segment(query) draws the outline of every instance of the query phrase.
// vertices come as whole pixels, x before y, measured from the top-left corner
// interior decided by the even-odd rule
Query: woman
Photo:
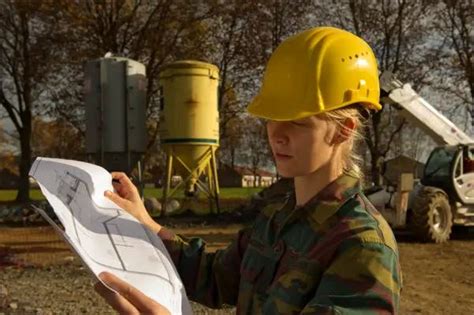
[[[354,143],[363,122],[362,113],[367,109],[380,110],[377,62],[370,47],[360,37],[336,28],[322,27],[308,30],[287,39],[274,52],[267,66],[261,91],[248,108],[249,113],[267,120],[268,137],[279,175],[294,178],[294,191],[289,192],[287,198],[264,208],[251,228],[240,231],[237,238],[227,249],[211,254],[205,252],[205,245],[201,239],[185,240],[152,220],[147,213],[134,187],[123,173],[114,173],[113,177],[121,182],[116,185],[117,194],[107,191],[106,196],[133,215],[162,238],[169,251],[191,299],[212,307],[218,307],[224,303],[237,306],[237,313],[254,314],[289,314],[293,313],[322,314],[348,314],[397,313],[402,284],[397,245],[389,226],[361,192],[360,174]],[[122,313],[166,311],[111,274],[104,274],[106,282],[117,290],[120,295],[107,291],[103,285],[97,285],[98,290],[115,309]]]

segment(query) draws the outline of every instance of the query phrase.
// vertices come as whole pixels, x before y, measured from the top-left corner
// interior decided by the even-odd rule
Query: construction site
[[[470,219],[474,214],[470,207],[470,169],[471,153],[469,145],[474,143],[468,136],[421,97],[408,85],[404,85],[390,74],[381,75],[382,88],[386,93],[389,106],[396,106],[407,119],[427,132],[440,146],[433,149],[425,168],[423,177],[415,180],[413,173],[399,173],[399,182],[387,186],[367,187],[366,194],[394,229],[399,245],[404,284],[401,314],[445,314],[454,309],[461,314],[468,314],[474,307],[474,277],[470,276],[471,264],[474,248],[474,236],[469,227],[472,223]],[[53,229],[32,210],[6,202],[1,206],[12,211],[3,220],[0,241],[2,245],[0,255],[2,284],[2,310],[14,314],[50,314],[77,313],[104,314],[113,311],[89,289],[94,280],[87,273],[79,259]],[[267,203],[283,196],[293,185],[286,179],[281,179],[267,188],[263,188],[250,196],[250,202],[243,198],[222,198],[217,202],[211,191],[199,199],[194,198],[196,186],[213,187],[199,182],[200,175],[196,176],[194,181],[188,181],[199,165],[186,167],[182,165],[181,174],[189,179],[175,186],[171,191],[186,183],[184,194],[192,197],[178,198],[182,203],[181,208],[192,205],[188,210],[169,217],[156,209],[163,206],[157,201],[147,203],[159,221],[187,237],[202,237],[207,243],[211,251],[225,248],[232,240],[239,229],[251,224],[258,212]],[[234,309],[229,306],[227,310],[213,310],[194,304],[195,312],[205,314],[234,313]],[[57,291],[59,287],[64,297],[51,297],[51,290]],[[166,186],[161,201],[166,204]],[[212,159],[212,155],[208,158],[204,155],[205,164]],[[203,209],[207,211],[214,208],[210,213],[202,213]]]
[[[294,197],[293,213],[315,201],[298,204],[302,175],[286,176],[285,166],[295,157],[275,149],[271,126],[289,126],[290,130],[304,130],[306,120],[328,111],[303,109],[289,118],[283,115],[312,97],[320,102],[330,98],[308,91],[314,88],[306,82],[315,79],[314,85],[329,86],[330,75],[298,81],[291,73],[306,73],[305,55],[296,50],[306,45],[320,51],[309,56],[309,66],[322,72],[318,57],[335,50],[336,57],[326,62],[335,69],[352,66],[353,82],[346,78],[328,88],[332,93],[345,83],[341,103],[368,107],[357,111],[361,116],[361,138],[354,141],[355,163],[360,172],[357,195],[371,204],[390,231],[375,230],[384,241],[392,231],[396,242],[397,273],[389,274],[401,290],[393,314],[474,314],[474,124],[472,68],[472,13],[470,1],[451,1],[402,3],[343,1],[330,5],[320,1],[271,1],[215,3],[209,1],[145,4],[138,1],[108,1],[103,5],[93,2],[0,1],[7,13],[0,13],[0,33],[6,33],[0,55],[0,314],[117,314],[117,308],[111,306],[94,289],[102,271],[122,272],[132,284],[142,272],[130,268],[133,258],[138,266],[148,266],[153,256],[139,258],[130,240],[140,240],[165,255],[170,263],[177,259],[170,242],[177,234],[185,240],[180,258],[199,251],[185,247],[204,241],[206,253],[222,253],[241,241],[241,233],[248,228],[256,229],[262,217],[270,217],[265,233],[280,224],[275,221]],[[238,261],[241,275],[256,281],[271,273],[265,294],[274,292],[288,255],[300,258],[287,237],[282,255],[273,246],[269,255],[278,255],[274,271],[268,262],[253,274]],[[190,311],[186,311],[187,296],[175,314],[233,314],[241,312],[240,304],[212,308],[193,301],[191,294]],[[345,39],[333,50],[328,48],[336,39],[318,41],[320,32]],[[124,205],[140,203],[153,224]],[[278,104],[290,89],[296,102],[281,109]],[[50,57],[40,41],[59,48]],[[21,27],[32,30],[34,25],[41,25],[28,40]],[[124,176],[132,185],[128,192],[119,176]],[[316,205],[330,206],[316,193]],[[299,43],[297,35],[316,32]],[[365,23],[376,18],[384,27]],[[363,77],[372,62],[372,77]],[[252,233],[249,248],[258,248]],[[283,204],[277,212],[268,215],[273,206]],[[318,233],[320,226],[313,222],[308,225]],[[143,288],[146,297],[162,305]],[[338,190],[336,196],[342,200],[347,197]],[[385,268],[375,278],[387,276]],[[106,192],[117,195],[108,201]],[[334,179],[318,190],[332,186]],[[306,268],[315,268],[303,258]],[[366,275],[351,275],[358,281]],[[299,243],[307,241],[298,233]],[[176,262],[174,267],[185,279]],[[356,223],[344,221],[351,228]],[[393,39],[395,30],[401,35]]]

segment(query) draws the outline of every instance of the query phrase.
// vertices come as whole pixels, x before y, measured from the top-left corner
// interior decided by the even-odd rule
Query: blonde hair
[[[366,114],[369,114],[362,104],[356,104],[349,106],[322,113],[321,117],[330,122],[335,123],[338,128],[341,129],[347,128],[344,124],[347,118],[354,119],[356,127],[352,132],[352,136],[346,141],[343,144],[341,156],[344,174],[350,172],[363,180],[364,176],[362,169],[362,157],[357,152],[358,142],[364,139],[362,131],[365,129],[366,121]]]

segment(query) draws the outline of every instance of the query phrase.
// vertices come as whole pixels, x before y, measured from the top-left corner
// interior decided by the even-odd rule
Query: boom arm
[[[440,145],[447,145],[470,144],[474,143],[474,139],[471,138],[444,116],[430,104],[413,90],[409,84],[404,84],[395,78],[391,72],[385,72],[380,76],[381,89],[388,93],[388,97],[389,102],[397,105],[402,109],[400,114],[416,126],[422,129]]]

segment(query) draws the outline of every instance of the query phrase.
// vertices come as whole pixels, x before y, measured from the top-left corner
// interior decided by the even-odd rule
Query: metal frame
[[[182,186],[190,180],[194,173],[201,167],[205,165],[204,169],[207,174],[208,184],[208,188],[200,178],[200,173],[195,184],[208,196],[209,204],[211,213],[220,213],[219,196],[219,188],[215,153],[218,147],[214,146],[209,146],[208,148],[196,164],[194,168],[189,167],[180,157],[174,154],[172,146],[167,148],[167,156],[165,180],[165,184],[163,188],[162,205],[162,210],[161,215],[165,216],[167,211],[166,206],[167,208],[168,201]],[[171,190],[171,181],[174,162],[175,160],[183,166],[188,173],[188,176],[180,183]]]

